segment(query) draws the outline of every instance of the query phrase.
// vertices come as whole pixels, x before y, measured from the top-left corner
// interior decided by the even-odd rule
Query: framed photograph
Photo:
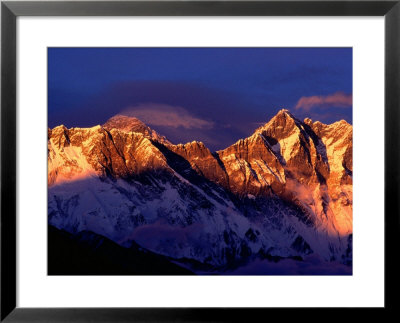
[[[399,282],[395,271],[396,238],[399,234],[398,185],[398,158],[400,4],[396,1],[142,1],[44,2],[3,1],[1,7],[1,190],[1,321],[29,321],[76,322],[91,321],[242,321],[253,315],[268,315],[279,310],[296,316],[298,311],[324,309],[339,317],[338,309],[377,309],[377,316],[396,308],[393,293]]]

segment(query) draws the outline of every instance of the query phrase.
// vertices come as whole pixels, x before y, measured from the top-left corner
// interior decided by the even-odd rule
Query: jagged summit
[[[103,125],[104,128],[108,130],[114,129],[118,129],[127,132],[139,132],[141,133],[146,131],[150,128],[142,122],[142,121],[135,117],[119,114],[117,114],[106,121]]]
[[[240,140],[231,146],[213,153],[202,143],[197,141],[175,145],[163,142],[160,135],[133,116],[116,115],[103,125],[90,128],[67,128],[60,126],[49,130],[48,145],[49,223],[74,234],[87,229],[125,246],[131,241],[135,241],[146,249],[177,259],[188,259],[214,266],[230,266],[232,262],[267,256],[288,257],[304,257],[312,253],[328,261],[334,259],[343,263],[348,262],[352,229],[352,126],[343,120],[329,125],[295,118],[287,109],[281,109],[270,121],[249,137]]]
[[[287,109],[283,108],[284,109],[280,109],[277,113],[272,119],[290,118],[295,120],[299,120]]]
[[[303,122],[308,125],[311,126],[313,123],[312,119],[308,118],[305,118]]]
[[[142,133],[146,137],[164,143],[169,143],[166,137],[159,134],[137,118],[132,116],[129,116],[121,114],[117,114],[106,121],[103,126],[106,130],[117,129],[121,131],[127,132],[131,132]]]
[[[342,128],[347,130],[352,131],[352,125],[345,120],[339,120],[330,124],[326,124],[319,121],[314,121],[310,118],[306,118],[302,121],[299,119],[288,110],[286,109],[281,109],[268,122],[258,128],[254,131],[253,136],[257,134],[263,133],[266,131],[270,133],[272,132],[279,136],[288,134],[293,132],[297,128],[300,130],[304,130],[305,125],[309,126],[311,130],[318,132],[322,129],[331,129]]]
[[[260,127],[256,129],[254,133],[261,133],[268,129],[272,127],[275,128],[280,129],[284,128],[286,129],[290,128],[301,121],[296,118],[289,110],[285,109],[282,109],[266,123]]]
[[[291,116],[292,116],[292,115],[288,109],[283,108],[279,110],[277,114],[278,115],[287,114]]]
[[[346,120],[342,119],[343,120],[340,120],[332,124],[337,124],[347,126],[351,126],[350,123],[349,124]]]

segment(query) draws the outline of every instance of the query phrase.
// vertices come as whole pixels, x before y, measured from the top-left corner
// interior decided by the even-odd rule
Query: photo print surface
[[[48,48],[48,275],[352,275],[352,48]]]

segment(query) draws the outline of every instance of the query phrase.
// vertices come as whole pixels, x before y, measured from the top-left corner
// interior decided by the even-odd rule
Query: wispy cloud
[[[295,110],[302,110],[308,112],[315,107],[320,107],[324,108],[329,107],[343,107],[343,108],[352,106],[352,94],[348,94],[341,92],[337,92],[332,94],[324,96],[317,96],[301,97],[295,106]]]
[[[213,129],[214,123],[210,121],[202,119],[191,114],[185,109],[181,107],[154,103],[147,103],[145,104],[141,104],[124,110],[120,113],[130,116],[136,117],[146,124],[152,126],[159,126],[177,128],[182,127],[186,129]]]

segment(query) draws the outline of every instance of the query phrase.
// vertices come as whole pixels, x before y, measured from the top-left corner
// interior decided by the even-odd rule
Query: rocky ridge
[[[90,128],[67,128],[62,125],[48,130],[49,223],[73,233],[88,230],[101,234],[123,245],[135,241],[153,251],[175,258],[184,257],[216,266],[222,266],[254,256],[301,257],[314,252],[325,259],[348,263],[351,246],[352,222],[352,126],[343,120],[329,125],[307,119],[300,121],[287,110],[281,110],[267,123],[258,129],[249,137],[238,141],[224,150],[212,152],[201,142],[194,141],[190,143],[174,145],[136,118],[121,116],[113,117],[103,125]],[[157,231],[157,237],[150,242],[147,237]]]

